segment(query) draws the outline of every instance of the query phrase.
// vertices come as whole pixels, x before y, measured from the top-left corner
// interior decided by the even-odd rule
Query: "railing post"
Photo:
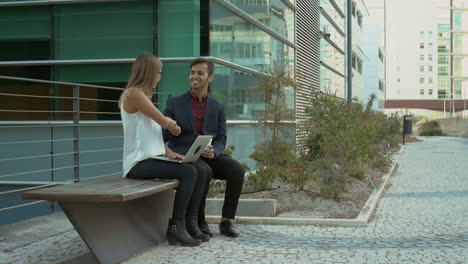
[[[80,181],[80,171],[79,150],[80,128],[80,107],[79,86],[74,84],[73,89],[73,149],[74,155],[73,153],[74,160],[73,158],[74,172],[74,181],[76,182]]]

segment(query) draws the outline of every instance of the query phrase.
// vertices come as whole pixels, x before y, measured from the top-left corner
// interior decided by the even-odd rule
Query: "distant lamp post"
[[[410,119],[405,119],[413,116],[411,115],[404,115],[403,118],[403,140],[402,142],[404,146],[405,142],[405,136],[406,134],[411,135],[412,133],[412,120]]]

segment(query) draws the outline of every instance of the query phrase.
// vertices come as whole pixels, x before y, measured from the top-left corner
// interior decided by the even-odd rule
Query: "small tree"
[[[285,67],[275,67],[266,74],[254,90],[258,96],[260,96],[265,106],[265,110],[260,113],[255,117],[262,130],[264,141],[255,145],[253,153],[249,156],[256,161],[258,166],[256,174],[250,177],[250,182],[258,188],[265,189],[269,188],[275,179],[280,178],[284,179],[287,178],[287,170],[283,170],[290,163],[297,159],[294,152],[294,143],[291,139],[291,126],[286,122],[295,120],[295,114],[294,109],[288,108],[286,91],[296,91],[296,84],[290,71]]]

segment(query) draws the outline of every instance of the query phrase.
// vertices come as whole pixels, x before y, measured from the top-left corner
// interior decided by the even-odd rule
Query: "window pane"
[[[81,100],[80,101],[80,112],[81,110],[80,119],[83,120],[120,120],[120,111],[118,107],[118,100],[123,90],[117,90],[101,88],[80,86],[79,91]],[[67,85],[56,85],[54,88],[54,95],[60,97],[73,97],[73,86]],[[73,101],[70,99],[60,99],[55,101],[55,109],[65,111],[69,111],[73,109]],[[55,114],[55,120],[72,120],[73,117],[72,113],[63,113],[59,112]],[[125,83],[89,83],[87,84],[121,88],[125,87]],[[93,100],[82,100],[84,99],[95,99]]]
[[[61,81],[77,83],[106,83],[127,82],[130,72],[131,68],[131,64],[93,64],[89,65],[58,65],[54,66],[54,80]]]
[[[202,48],[204,52],[209,52],[206,47],[207,43],[201,43],[201,41],[206,39],[209,29],[206,29],[208,21],[201,21],[200,17],[201,13],[208,13],[209,10],[204,10],[204,3],[199,2],[210,2],[208,1],[180,0],[156,0],[158,10],[157,14],[158,26],[157,30],[158,40],[158,55],[162,57],[186,57],[199,56],[208,54],[200,54]],[[149,22],[151,17],[147,17]]]
[[[35,60],[46,60],[50,59],[50,40],[23,39],[19,40],[0,40],[0,56],[1,60],[8,61]]]
[[[326,12],[333,20],[338,26],[339,28],[344,29],[345,25],[345,21],[337,11],[333,5],[331,4],[329,0],[321,0],[320,3],[320,7],[324,9]]]
[[[248,1],[226,0],[231,3],[263,24],[270,28],[274,31],[287,39],[292,42],[294,42],[294,11],[287,7],[281,0],[259,1]]]
[[[3,61],[30,60],[45,60],[50,59],[50,13],[48,7],[38,6],[34,7],[4,7],[0,8],[0,60]]]
[[[465,77],[465,78],[467,77],[468,67],[468,57],[454,57],[453,59],[453,63],[454,71],[453,69],[454,76]]]
[[[342,49],[344,49],[345,41],[345,39],[335,28],[322,14],[320,17],[320,25],[323,29],[324,26],[328,27],[328,29],[330,32],[330,40]]]
[[[0,39],[50,39],[50,8],[47,6],[35,6],[31,7],[0,7]]]
[[[30,97],[33,96],[48,96],[51,89],[49,84],[35,83],[30,82],[16,81],[0,79],[0,110],[0,120],[13,120],[17,121],[34,120],[52,120],[52,112],[48,112],[53,108],[52,102],[49,98],[39,97]],[[43,79],[50,80],[50,66],[30,66],[26,67],[0,67],[0,75],[15,76],[19,77]],[[31,111],[39,111],[34,113]]]
[[[457,53],[468,54],[468,34],[464,34],[460,35],[458,34],[454,34],[454,53]],[[467,29],[468,31],[468,28]]]
[[[242,120],[252,120],[257,112],[265,111],[265,106],[259,96],[254,92],[252,88],[255,87],[255,84],[261,81],[260,77],[249,73],[243,72],[222,66],[216,65],[215,77],[212,86],[212,95],[225,104],[226,115],[227,119]]]
[[[54,23],[55,31],[55,59],[90,59],[113,58],[133,58],[144,52],[153,53],[153,8],[152,1],[148,0],[143,1],[103,3],[96,3],[60,5],[55,6],[55,19]]]
[[[210,34],[211,48],[211,55],[253,69],[263,72],[268,71],[276,63],[279,65],[289,64],[294,61],[295,50],[291,48],[279,40],[274,38],[258,28],[217,4],[213,3],[211,7],[211,30]]]
[[[345,98],[345,95],[344,78],[331,71],[323,66],[321,66],[320,69],[320,90],[326,93],[335,95],[338,97]]]
[[[344,55],[339,52],[331,45],[325,40],[321,38],[320,43],[320,59],[329,66],[333,68],[335,70],[343,74],[344,74],[344,59],[345,61]],[[355,67],[355,63],[353,65],[354,69]],[[353,62],[355,62],[356,61],[354,59]]]

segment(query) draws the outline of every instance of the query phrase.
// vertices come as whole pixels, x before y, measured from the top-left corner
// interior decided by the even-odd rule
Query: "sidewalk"
[[[468,263],[468,139],[444,137],[436,138],[425,137],[424,142],[407,144],[404,152],[394,157],[400,165],[398,171],[390,180],[390,186],[386,191],[373,218],[366,227],[330,227],[308,226],[266,225],[237,225],[242,235],[234,240],[218,234],[209,242],[195,248],[176,247],[165,244],[153,248],[124,262],[126,264],[181,263],[370,263]],[[88,251],[74,231],[67,231],[37,242],[31,243],[6,252],[0,252],[0,263],[33,263],[38,264],[57,263]],[[89,263],[85,260],[65,263]],[[8,242],[8,238],[0,241],[0,245]],[[212,225],[216,232],[217,227]],[[0,237],[5,237],[1,232]]]

